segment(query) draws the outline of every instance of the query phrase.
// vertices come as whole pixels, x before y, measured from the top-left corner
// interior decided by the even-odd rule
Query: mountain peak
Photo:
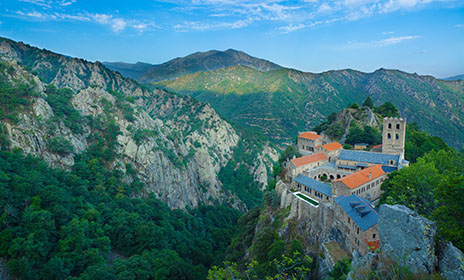
[[[150,83],[166,80],[171,80],[181,76],[198,72],[215,70],[232,66],[241,65],[257,70],[265,72],[282,68],[282,67],[269,61],[251,56],[242,51],[236,50],[231,48],[224,51],[215,50],[211,50],[204,52],[196,52],[184,57],[179,57],[158,65],[153,65],[141,63],[134,64],[105,62],[104,65],[113,70],[118,71],[125,76],[138,80],[139,82]]]

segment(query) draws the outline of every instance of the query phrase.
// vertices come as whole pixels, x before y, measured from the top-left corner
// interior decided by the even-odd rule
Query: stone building
[[[372,166],[356,172],[339,179],[335,180],[332,185],[334,196],[338,196],[345,195],[343,196],[357,195],[366,199],[370,201],[374,201],[380,197],[381,191],[380,187],[382,183],[386,178],[386,172],[383,170],[381,164]]]
[[[404,155],[404,149],[406,129],[406,120],[402,118],[384,118],[383,124],[382,153],[389,154]]]
[[[349,241],[345,243],[352,247],[347,249],[351,252],[355,250],[362,255],[364,255],[371,251],[379,248],[379,237],[377,224],[378,218],[378,212],[375,207],[373,207],[369,201],[359,196],[355,195],[346,196],[342,195],[334,198],[335,210],[335,217],[340,223],[342,228],[341,230]]]
[[[313,179],[301,174],[295,177],[294,181],[299,191],[312,198],[320,202],[323,201],[332,201],[332,187],[324,183]]]
[[[327,144],[316,146],[314,151],[319,153],[319,152],[323,153],[329,158],[329,162],[335,161],[337,157],[343,148],[343,147],[340,143],[336,142],[335,142]]]
[[[403,159],[401,155],[385,154],[372,152],[362,151],[346,150],[342,150],[342,151],[336,161],[336,165],[338,170],[357,172],[355,171],[361,170],[368,167],[380,164],[384,167],[384,171],[391,172],[397,170],[403,166],[407,166],[409,162]]]
[[[290,182],[294,178],[299,174],[303,173],[304,169],[313,169],[328,163],[328,158],[325,154],[321,153],[313,154],[293,159],[287,164],[287,178]]]
[[[310,131],[312,132],[306,132],[299,134],[297,144],[300,153],[305,154],[311,153],[315,152],[315,147],[321,145],[325,144],[327,143],[323,143],[323,140],[321,135],[319,135],[315,132]]]

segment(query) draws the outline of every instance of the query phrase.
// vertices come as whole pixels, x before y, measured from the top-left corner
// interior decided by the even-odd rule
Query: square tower
[[[398,118],[386,117],[383,121],[383,130],[382,149],[382,153],[389,154],[395,154],[404,156],[405,136],[406,130],[406,120],[402,118]]]

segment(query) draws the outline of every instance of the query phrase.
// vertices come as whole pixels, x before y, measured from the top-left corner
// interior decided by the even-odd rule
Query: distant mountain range
[[[230,49],[225,51],[212,50],[207,52],[197,52],[182,58],[176,58],[165,63],[156,65],[138,62],[134,64],[119,62],[103,62],[103,64],[112,70],[120,72],[124,76],[131,78],[143,83],[150,83],[173,79],[189,74],[195,73],[201,71],[209,71],[231,66],[241,65],[262,71],[266,71],[278,69],[283,67],[269,61],[253,57],[241,51]]]
[[[460,80],[464,80],[464,74],[460,74],[462,75],[451,76],[453,77],[444,78],[444,80],[455,81]]]
[[[193,54],[182,58],[177,58],[163,64],[150,66],[140,63],[134,65],[124,64],[126,68],[120,72],[131,69],[132,73],[139,71],[139,76],[131,76],[143,83],[153,82],[156,87],[177,93],[191,95],[201,101],[209,103],[227,118],[246,126],[256,128],[278,143],[290,143],[298,132],[312,128],[321,122],[332,112],[337,112],[351,103],[362,103],[369,95],[377,106],[390,100],[410,122],[415,122],[430,133],[441,137],[450,145],[464,149],[464,80],[448,81],[428,76],[422,76],[397,70],[380,69],[372,73],[365,73],[348,69],[315,74],[281,67],[269,61],[256,58],[235,50],[228,50],[224,52],[214,51]],[[115,67],[105,63],[109,67]]]

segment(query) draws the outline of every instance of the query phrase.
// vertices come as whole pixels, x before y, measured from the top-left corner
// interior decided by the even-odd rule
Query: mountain
[[[165,63],[157,65],[151,65],[139,62],[135,64],[105,62],[102,64],[113,70],[119,72],[125,76],[136,80],[143,83],[150,83],[174,79],[185,75],[202,71],[208,71],[226,67],[240,65],[252,68],[261,71],[267,71],[279,69],[281,66],[263,59],[253,57],[241,51],[230,49],[225,51],[212,50],[207,52],[197,52],[181,58],[176,58]]]
[[[461,80],[464,80],[464,74],[460,75],[458,75],[446,78],[442,79],[444,80],[453,81]]]
[[[104,65],[108,68],[114,71],[116,71],[123,75],[123,76],[134,79],[137,79],[143,75],[150,67],[154,67],[152,66],[154,65],[146,63],[138,62],[134,64],[121,62],[103,62]]]
[[[26,153],[40,157],[53,167],[72,169],[77,158],[83,153],[99,154],[109,169],[120,168],[124,171],[133,170],[145,185],[140,195],[153,193],[173,208],[195,207],[202,204],[226,203],[243,210],[248,206],[240,198],[251,202],[252,193],[259,195],[258,182],[262,185],[267,183],[268,171],[276,152],[265,143],[260,141],[260,149],[254,149],[255,163],[243,163],[237,157],[241,155],[237,150],[249,144],[240,131],[221,118],[211,106],[187,96],[178,96],[158,89],[150,90],[108,69],[100,63],[91,63],[81,59],[71,58],[0,37],[0,65],[2,101],[0,105],[0,125],[5,128],[6,140],[10,142],[9,148],[20,148]],[[233,182],[228,182],[228,189],[224,189],[218,174],[233,160],[244,166],[251,177],[248,186],[238,197]],[[264,155],[263,149],[269,151],[271,157]],[[248,198],[243,194],[248,191]]]
[[[396,70],[380,69],[370,74],[348,69],[317,74],[282,68],[265,72],[242,66],[232,66],[206,72],[200,72],[155,84],[159,88],[178,93],[191,95],[201,101],[209,103],[223,115],[241,124],[258,129],[276,142],[293,142],[294,136],[300,131],[311,129],[320,123],[332,112],[336,112],[352,103],[361,103],[369,96],[377,106],[388,101],[393,103],[399,110],[402,116],[407,118],[408,122],[417,122],[421,128],[434,135],[440,136],[450,145],[460,148],[464,148],[464,81],[445,81],[429,76],[421,76]]]

